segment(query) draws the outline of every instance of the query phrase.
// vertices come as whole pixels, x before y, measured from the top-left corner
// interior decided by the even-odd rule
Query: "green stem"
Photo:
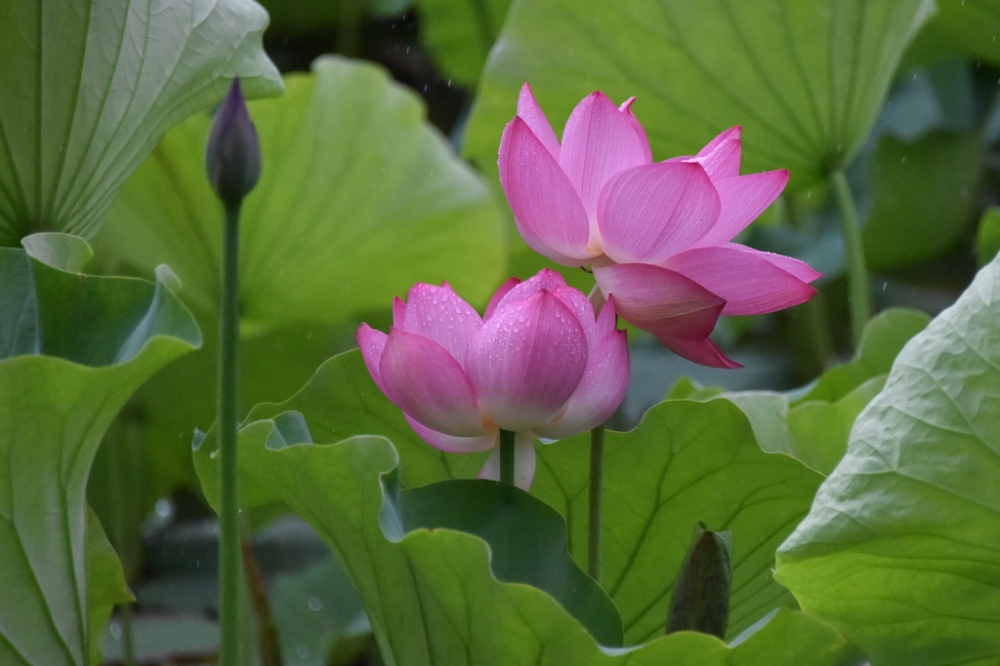
[[[603,473],[605,424],[603,424],[591,429],[590,467],[589,486],[589,521],[588,544],[588,574],[600,584],[601,561]]]
[[[855,347],[860,342],[862,331],[871,313],[869,281],[857,213],[847,180],[843,172],[838,170],[831,177],[836,193],[840,210],[847,253],[848,269],[849,301],[852,336]]]
[[[218,408],[220,491],[221,495],[219,559],[221,645],[220,650],[220,666],[239,666],[239,612],[242,569],[238,516],[237,483],[237,360],[238,334],[238,294],[239,204],[226,205],[223,250],[223,270],[220,309],[220,325],[218,365]]]
[[[514,485],[515,473],[515,432],[500,429],[500,481],[505,484]]]

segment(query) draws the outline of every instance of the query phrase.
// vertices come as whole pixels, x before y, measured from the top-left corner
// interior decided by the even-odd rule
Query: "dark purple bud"
[[[669,608],[666,633],[681,631],[694,631],[715,635],[722,640],[727,629],[732,577],[731,556],[731,532],[710,532],[703,524],[699,523],[695,530],[692,541],[675,583]]]
[[[205,158],[209,181],[217,196],[227,205],[237,205],[253,188],[259,179],[261,162],[258,138],[254,125],[250,118],[240,87],[239,80],[235,79],[214,117],[207,142]]]

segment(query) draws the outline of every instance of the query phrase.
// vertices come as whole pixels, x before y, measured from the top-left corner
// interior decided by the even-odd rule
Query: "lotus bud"
[[[707,530],[704,524],[699,523],[695,529],[692,541],[675,583],[666,626],[666,634],[681,631],[694,631],[710,634],[722,639],[727,628],[732,577],[731,556],[731,531],[715,532]]]
[[[214,117],[207,142],[205,158],[209,181],[214,191],[227,207],[238,205],[257,183],[260,173],[261,161],[258,137],[241,92],[239,80],[235,79]]]

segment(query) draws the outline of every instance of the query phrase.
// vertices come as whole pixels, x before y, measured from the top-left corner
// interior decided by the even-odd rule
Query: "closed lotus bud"
[[[238,205],[257,183],[260,173],[261,161],[258,137],[241,92],[239,80],[235,79],[216,113],[210,131],[206,148],[206,166],[210,184],[217,195],[227,206]]]
[[[707,530],[700,522],[695,531],[688,552],[683,562],[674,587],[666,627],[666,634],[681,631],[694,631],[714,635],[722,639],[727,629],[732,576],[731,557],[731,531],[714,532]]]

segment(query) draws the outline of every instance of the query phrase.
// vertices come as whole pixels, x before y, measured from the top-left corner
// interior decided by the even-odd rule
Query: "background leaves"
[[[58,3],[41,0],[21,0],[0,6],[0,140],[0,245],[15,246],[23,236],[40,231],[65,231],[90,239],[97,231],[121,184],[174,123],[222,98],[232,77],[243,77],[249,95],[280,93],[281,78],[259,45],[268,15],[251,0],[223,0],[209,4],[189,0],[161,5],[103,0],[74,0]]]
[[[676,0],[645,0],[624,5],[591,1],[546,0],[514,4],[486,67],[466,139],[466,153],[484,166],[494,160],[502,127],[513,116],[518,88],[529,80],[554,127],[561,127],[575,103],[597,88],[619,102],[636,95],[634,111],[649,133],[655,159],[695,153],[715,134],[736,124],[744,127],[744,172],[787,167],[792,172],[791,188],[807,187],[850,161],[872,125],[904,49],[934,6],[925,0],[867,0],[800,2],[777,0],[750,3],[727,0],[693,3]]]

